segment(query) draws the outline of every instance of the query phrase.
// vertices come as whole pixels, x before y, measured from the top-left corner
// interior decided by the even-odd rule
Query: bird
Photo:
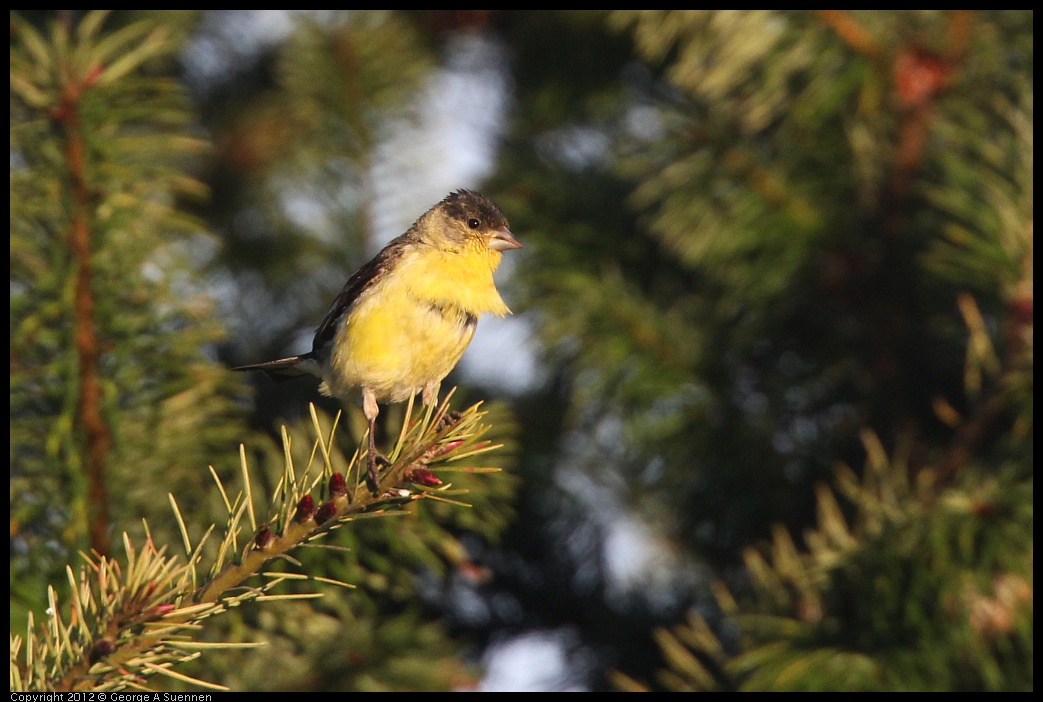
[[[512,233],[503,210],[491,199],[471,190],[461,189],[451,193],[420,216],[404,233],[393,240],[349,278],[314,333],[311,352],[234,368],[238,371],[260,370],[277,381],[310,374],[321,378],[320,393],[348,401],[356,401],[361,393],[362,408],[369,425],[366,484],[374,495],[380,494],[374,431],[380,403],[403,401],[421,392],[424,406],[436,405],[440,384],[458,362],[475,334],[478,318],[485,313],[503,317],[510,313],[495,285],[493,275],[505,251],[523,247]]]

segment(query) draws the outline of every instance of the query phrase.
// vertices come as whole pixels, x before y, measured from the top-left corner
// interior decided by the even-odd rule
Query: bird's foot
[[[439,422],[438,429],[443,430],[448,428],[457,422],[462,418],[462,414],[455,410],[450,410],[442,416]]]
[[[375,452],[370,454],[367,463],[367,473],[365,479],[367,486],[372,494],[376,496],[380,494],[379,482],[378,463],[381,467],[386,468],[390,466],[391,462],[388,458],[381,454]]]

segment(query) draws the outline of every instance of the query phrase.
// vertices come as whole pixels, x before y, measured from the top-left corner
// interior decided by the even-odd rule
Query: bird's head
[[[425,223],[426,234],[425,238],[438,247],[450,251],[470,249],[493,254],[497,263],[502,252],[511,249],[522,248],[521,244],[510,231],[506,217],[498,205],[490,199],[478,193],[467,190],[460,190],[450,194],[427,214],[432,219]]]

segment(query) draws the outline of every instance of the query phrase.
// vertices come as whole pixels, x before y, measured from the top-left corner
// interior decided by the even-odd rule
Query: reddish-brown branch
[[[890,233],[894,233],[901,227],[900,205],[908,196],[912,180],[922,161],[930,130],[933,107],[948,84],[969,43],[974,17],[970,11],[955,11],[951,13],[944,52],[934,52],[914,44],[900,47],[893,57],[887,57],[866,29],[847,12],[836,10],[820,10],[815,13],[840,39],[854,50],[878,63],[882,67],[890,63],[891,76],[900,113],[894,168],[890,185],[890,194],[896,205],[887,227]]]
[[[70,84],[63,92],[61,103],[53,115],[63,132],[65,160],[70,179],[72,212],[68,242],[75,261],[75,280],[73,314],[74,343],[78,359],[79,390],[77,404],[77,419],[84,432],[86,446],[88,490],[87,501],[87,526],[91,548],[100,554],[109,555],[109,519],[106,468],[112,445],[112,433],[102,414],[102,393],[99,372],[100,346],[95,325],[95,302],[91,285],[91,219],[92,197],[87,183],[85,146],[79,112],[80,85]]]
[[[909,192],[911,181],[922,160],[930,129],[931,119],[935,103],[944,90],[955,67],[950,59],[916,46],[907,46],[899,50],[893,62],[893,81],[900,111],[900,122],[894,172],[892,182],[892,193],[898,202],[903,201]]]
[[[836,10],[818,10],[816,12],[822,21],[828,26],[848,45],[860,53],[871,58],[878,58],[881,53],[868,31],[852,18],[847,12]]]
[[[956,10],[951,12],[949,28],[946,39],[946,54],[950,60],[956,61],[962,58],[967,51],[975,18],[975,12],[971,10]]]

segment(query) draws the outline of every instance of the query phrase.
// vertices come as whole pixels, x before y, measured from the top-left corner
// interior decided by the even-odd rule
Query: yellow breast
[[[471,251],[447,254],[430,248],[406,252],[391,271],[360,298],[338,330],[325,379],[329,393],[343,397],[354,387],[371,388],[379,401],[402,401],[428,384],[440,382],[455,366],[473,337],[478,315],[489,312],[502,316],[509,311],[495,288],[492,273],[498,261],[499,252],[489,251],[497,260]]]

